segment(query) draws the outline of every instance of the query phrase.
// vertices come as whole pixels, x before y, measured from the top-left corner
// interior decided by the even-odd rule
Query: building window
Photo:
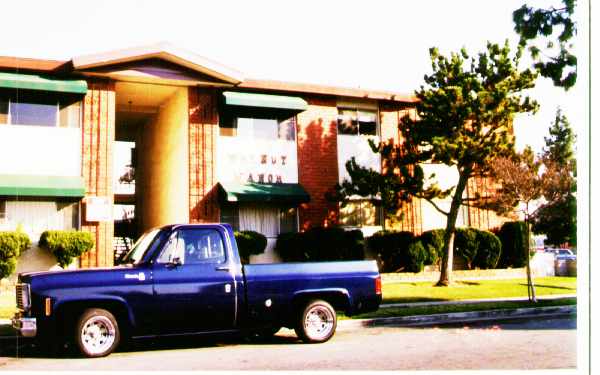
[[[224,119],[220,126],[220,136],[228,136],[269,140],[278,140],[295,141],[296,123],[296,117],[284,119],[271,118],[265,117],[230,117]]]
[[[280,233],[298,232],[298,211],[296,207],[289,208],[280,208]]]
[[[252,230],[260,233],[269,238],[276,237],[279,233],[298,232],[298,212],[296,207],[260,207],[252,204],[243,206],[227,204],[221,206],[220,213],[220,223],[229,223],[232,227],[234,231],[247,230]],[[244,216],[240,224],[240,215]]]
[[[0,198],[0,230],[13,230],[20,227],[28,234],[38,236],[45,230],[62,230],[79,229],[79,203],[55,201],[51,200],[15,200]]]
[[[239,211],[237,205],[232,205],[228,204],[226,205],[222,205],[220,209],[220,223],[227,223],[231,225],[234,231],[239,231]]]
[[[47,93],[27,93],[19,91],[17,94],[6,95],[0,95],[0,124],[38,126],[79,128],[81,123],[81,103],[78,99],[49,97]]]
[[[377,116],[377,111],[371,110],[361,110],[354,108],[338,108],[338,134],[343,135],[361,135],[374,136],[378,135]]]
[[[344,206],[340,207],[340,217],[339,221],[342,226],[354,227],[375,226],[381,226],[382,220],[382,212],[381,207],[375,205],[367,200],[353,200],[346,203]]]

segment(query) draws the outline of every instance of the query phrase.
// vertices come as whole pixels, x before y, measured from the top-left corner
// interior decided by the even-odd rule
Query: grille
[[[17,284],[16,287],[16,304],[18,309],[25,311],[29,309],[30,305],[30,294],[29,285],[27,284]]]

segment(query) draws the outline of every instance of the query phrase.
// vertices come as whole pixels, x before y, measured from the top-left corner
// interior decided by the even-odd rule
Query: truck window
[[[191,228],[178,230],[174,232],[157,260],[158,263],[168,263],[177,258],[183,264],[217,264],[226,262],[225,249],[222,238],[218,231],[211,229],[200,229]]]

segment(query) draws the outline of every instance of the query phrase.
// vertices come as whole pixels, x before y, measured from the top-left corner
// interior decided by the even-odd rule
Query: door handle
[[[215,268],[216,271],[227,271],[227,273],[230,269],[229,267],[225,266],[220,266]]]

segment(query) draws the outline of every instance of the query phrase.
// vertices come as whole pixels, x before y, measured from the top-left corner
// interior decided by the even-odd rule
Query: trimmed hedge
[[[237,245],[241,260],[243,264],[248,264],[251,255],[257,255],[263,253],[265,249],[267,244],[267,240],[265,236],[260,233],[253,231],[236,231],[234,233]]]
[[[49,230],[42,233],[39,241],[39,245],[49,250],[56,258],[59,264],[63,269],[72,263],[73,259],[80,256],[94,247],[94,240],[91,233],[80,231],[71,231]]]
[[[31,244],[29,237],[25,233],[17,231],[5,231],[0,233],[0,279],[7,277],[13,273],[16,269],[17,259],[21,253],[28,249]]]
[[[502,268],[515,267],[513,268],[525,267],[527,259],[526,256],[528,248],[528,239],[529,237],[526,225],[523,221],[505,222],[497,233],[502,245],[502,254],[500,258],[499,265]]]
[[[423,245],[411,232],[405,231],[397,232],[384,230],[375,233],[367,239],[367,243],[370,249],[376,253],[380,261],[381,272],[396,272],[400,271],[411,272],[420,272],[423,268],[424,263],[428,258],[428,254]]]
[[[336,261],[347,260],[360,260],[364,259],[364,238],[361,231],[357,230],[347,231],[338,227],[314,227],[304,232],[294,233],[283,233],[279,235],[274,249],[284,262]]]
[[[496,268],[500,258],[502,250],[502,245],[497,236],[490,232],[480,230],[473,228],[457,228],[454,243],[454,250],[457,255],[462,257],[466,261],[468,269],[475,269],[473,268],[485,269]]]
[[[427,254],[427,258],[424,265],[435,265],[441,263],[441,259],[443,254],[444,239],[445,229],[435,229],[433,230],[429,230],[422,233],[419,238],[425,249]]]
[[[436,229],[424,232],[419,236],[414,236],[412,232],[379,231],[367,239],[368,247],[377,254],[380,262],[381,272],[421,272],[425,265],[434,265],[439,263],[442,257],[445,229]],[[454,252],[466,260],[469,269],[477,268],[486,269],[497,267],[501,252],[501,242],[493,233],[472,228],[457,228],[454,244]]]

